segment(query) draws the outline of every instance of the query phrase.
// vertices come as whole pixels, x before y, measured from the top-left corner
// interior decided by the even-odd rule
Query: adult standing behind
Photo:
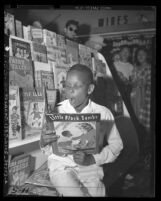
[[[65,25],[64,31],[64,35],[67,39],[72,40],[77,42],[77,38],[76,37],[78,32],[79,26],[79,22],[75,20],[68,20]]]

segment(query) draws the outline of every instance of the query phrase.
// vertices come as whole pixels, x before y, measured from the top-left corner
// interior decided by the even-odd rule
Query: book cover
[[[38,43],[42,44],[43,42],[43,30],[39,28],[34,27],[30,25],[28,25],[28,29],[30,32],[31,36],[31,40]]]
[[[65,39],[66,38],[62,35],[58,34],[56,34],[57,46],[64,49],[66,48]]]
[[[53,71],[50,64],[48,63],[34,62],[34,66],[35,78],[35,86],[39,88],[43,87],[45,85],[46,88],[49,89],[54,89],[55,87],[54,82],[54,78]]]
[[[35,61],[46,63],[48,62],[47,57],[47,51],[46,46],[36,42],[32,42],[31,45],[32,60]]]
[[[26,179],[30,176],[31,172],[31,155],[25,154],[21,154],[23,155],[20,155],[11,159],[9,166],[9,182],[10,186],[21,186],[25,184]]]
[[[52,61],[56,62],[57,60],[57,63],[60,59],[61,61],[61,53],[59,48],[55,46],[48,46],[46,47],[47,49],[47,55],[48,61]]]
[[[46,94],[47,98],[46,96],[47,100],[47,109],[48,113],[53,113],[54,111],[55,106],[57,97],[57,90],[56,89],[50,90],[51,89],[46,89]]]
[[[46,122],[48,123],[53,122],[54,126],[53,128],[59,137],[57,141],[57,146],[59,155],[60,154],[73,154],[73,152],[80,150],[89,153],[98,153],[98,136],[99,130],[100,114],[96,113],[90,114],[71,114],[65,113],[67,114],[61,114],[56,113],[52,114],[46,114]],[[46,129],[52,129],[46,127]]]
[[[25,40],[14,36],[10,36],[9,42],[10,50],[9,54],[10,56],[14,56],[19,58],[23,58],[29,60],[31,59],[31,46],[30,41]]]
[[[15,36],[15,21],[14,23],[15,19],[14,15],[11,14],[5,11],[4,12],[4,33],[8,35],[12,35]]]
[[[31,35],[29,29],[29,27],[24,25],[23,26],[23,36],[24,40],[32,41],[31,40]]]
[[[16,36],[20,38],[23,38],[23,26],[21,21],[19,20],[15,20],[15,24]]]
[[[52,46],[53,48],[53,46],[57,46],[57,44],[56,33],[45,29],[43,29],[43,40],[44,44],[48,47]]]
[[[40,135],[42,127],[43,121],[44,116],[45,106],[44,92],[42,88],[40,90],[39,88],[33,89],[28,89],[24,88],[20,90],[21,111],[22,117],[22,123],[23,137],[24,139],[30,137],[37,135]]]
[[[87,66],[92,70],[92,64],[91,49],[90,48],[84,45],[80,44],[79,45],[79,63]]]
[[[100,74],[98,73],[105,75],[106,75],[106,64],[104,63],[100,60],[95,57],[94,60],[94,68],[95,74]]]
[[[9,141],[17,140],[21,140],[22,138],[22,133],[21,118],[20,101],[19,87],[17,86],[10,86],[9,89]]]
[[[75,64],[79,63],[78,50],[78,43],[75,42],[70,40],[66,39],[66,49],[67,59],[67,63],[71,64],[69,65],[71,66]]]
[[[59,90],[60,96],[60,100],[62,101],[66,99],[65,88],[66,75],[67,75],[68,68],[62,66],[58,66],[56,63],[55,66],[53,62],[52,61],[52,65],[54,76],[54,78],[55,88]]]
[[[16,85],[23,88],[23,87],[28,88],[33,88],[34,84],[33,72],[33,68],[31,60],[28,60],[21,58],[10,56],[9,59],[9,83],[11,86]]]

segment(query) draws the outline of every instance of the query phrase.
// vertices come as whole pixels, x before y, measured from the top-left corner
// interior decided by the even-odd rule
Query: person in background
[[[146,48],[141,47],[136,50],[136,62],[131,78],[132,83],[133,87],[131,94],[131,100],[135,113],[138,118],[140,123],[145,127],[147,132],[151,131],[150,130],[150,106],[151,86],[151,66],[148,60],[148,52]]]
[[[60,103],[57,109],[59,113],[72,113],[76,114],[79,113],[100,113],[102,122],[103,121],[111,122],[111,128],[107,133],[107,128],[104,129],[104,134],[100,131],[98,138],[98,143],[100,147],[100,152],[96,154],[88,154],[84,152],[80,151],[76,152],[72,155],[65,155],[61,156],[54,154],[52,150],[51,143],[57,140],[57,135],[46,135],[45,132],[42,132],[40,141],[40,145],[41,149],[44,153],[48,155],[48,164],[50,179],[55,188],[56,188],[60,195],[67,196],[91,197],[105,196],[105,189],[104,185],[101,180],[103,179],[104,174],[103,169],[100,165],[113,162],[118,156],[123,148],[122,140],[114,122],[114,118],[110,110],[103,106],[95,103],[89,98],[90,94],[94,91],[93,76],[92,72],[86,65],[76,64],[70,68],[67,74],[66,82],[66,86],[65,88],[68,99]],[[107,140],[105,147],[103,144],[103,139]]]
[[[79,26],[79,22],[74,20],[68,20],[66,24],[65,25],[64,31],[64,35],[67,39],[75,41],[77,41],[77,38],[76,37],[78,32]]]
[[[36,28],[43,29],[43,27],[40,21],[34,21],[32,24],[32,26]]]

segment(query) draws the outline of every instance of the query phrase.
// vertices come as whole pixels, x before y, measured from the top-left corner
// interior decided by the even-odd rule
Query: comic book
[[[12,35],[15,36],[15,19],[14,15],[11,14],[5,11],[4,12],[4,33],[8,35]]]
[[[30,176],[31,172],[31,155],[25,154],[21,154],[23,155],[20,155],[11,159],[9,166],[9,185],[12,186],[21,186],[25,184],[26,179]]]
[[[28,30],[30,31],[31,39],[32,41],[42,44],[43,42],[43,30],[39,28],[34,27],[30,25],[28,25]]]
[[[27,40],[19,38],[14,36],[10,36],[9,43],[10,49],[9,54],[10,56],[14,56],[19,58],[23,58],[29,60],[31,60],[31,42]]]
[[[78,50],[78,43],[75,42],[70,40],[66,39],[66,49],[67,59],[67,63],[71,64],[69,65],[71,66],[75,64],[79,63]]]
[[[90,114],[69,114],[71,113],[61,114],[56,113],[52,114],[46,114],[46,121],[49,125],[52,121],[54,125],[52,129],[50,126],[46,127],[46,134],[49,130],[53,129],[59,137],[57,141],[57,144],[58,152],[54,154],[56,154],[60,155],[61,154],[72,154],[76,151],[80,150],[89,153],[98,153],[98,140],[99,130],[100,114],[96,113]]]
[[[9,141],[17,140],[21,140],[22,138],[22,131],[21,118],[20,101],[19,87],[17,86],[10,86],[9,89]]]
[[[79,45],[79,63],[87,66],[92,70],[92,64],[91,49],[90,48],[84,45],[80,44]]]
[[[44,115],[45,107],[44,91],[43,88],[30,89],[28,89],[24,88],[20,90],[21,109],[22,119],[22,123],[23,137],[24,139],[30,137],[37,135],[40,135],[42,127]]]
[[[54,111],[55,106],[57,98],[57,90],[55,89],[51,90],[53,89],[46,89],[46,94],[47,98],[46,96],[47,101],[47,105],[48,113],[53,113]]]
[[[66,75],[67,75],[68,68],[63,66],[59,66],[53,62],[51,62],[53,72],[54,76],[54,78],[55,88],[59,90],[60,96],[60,100],[62,101],[66,99],[65,88]]]
[[[20,38],[23,38],[23,26],[21,21],[19,20],[15,20],[15,24],[16,36]]]
[[[52,69],[50,64],[48,63],[34,62],[34,66],[35,78],[35,86],[39,88],[43,87],[44,83],[47,89],[53,89],[55,88],[54,81],[54,77]]]
[[[33,88],[34,84],[33,72],[33,68],[31,60],[28,60],[21,58],[10,56],[9,59],[9,83],[11,86],[16,85],[23,88],[23,87],[28,88]]]
[[[65,41],[65,37],[63,35],[57,34],[56,33],[57,46],[64,49],[66,48]]]
[[[39,43],[33,41],[31,44],[31,48],[32,60],[35,61],[46,63],[48,62],[47,57],[47,53],[46,46]]]
[[[53,46],[51,47],[56,46],[57,46],[56,33],[45,29],[43,29],[43,40],[44,44],[48,47]]]

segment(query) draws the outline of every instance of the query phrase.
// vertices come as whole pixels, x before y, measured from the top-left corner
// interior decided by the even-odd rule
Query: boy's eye
[[[82,85],[75,85],[73,86],[65,85],[66,90],[72,90],[70,89],[74,90],[78,90],[84,86]]]

